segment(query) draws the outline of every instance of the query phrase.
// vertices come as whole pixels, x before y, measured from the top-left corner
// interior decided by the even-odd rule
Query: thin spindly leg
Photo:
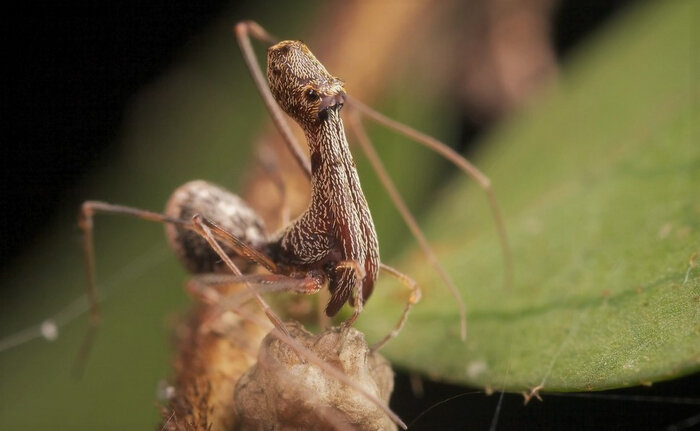
[[[294,136],[284,115],[271,93],[256,57],[251,43],[250,36],[271,45],[277,42],[277,39],[269,34],[258,24],[253,21],[242,21],[235,26],[234,32],[245,62],[265,105],[269,112],[276,126],[280,132],[287,146],[293,155],[297,162],[309,179],[311,178],[311,170],[310,163]]]
[[[354,314],[343,324],[348,327],[351,326],[356,320],[363,309],[363,295],[361,291],[363,281],[366,275],[366,272],[363,266],[359,263],[352,260],[343,261],[336,264],[335,269],[347,268],[353,270],[355,274],[355,282],[353,286],[353,290]]]
[[[160,223],[170,223],[182,226],[195,231],[193,221],[176,219],[163,214],[131,207],[117,205],[96,201],[85,201],[82,206],[79,216],[79,225],[83,232],[83,243],[86,266],[86,272],[88,284],[88,295],[91,311],[91,322],[94,327],[99,323],[99,310],[96,286],[94,242],[93,237],[93,216],[98,213],[130,216]],[[252,248],[239,239],[210,222],[203,221],[210,224],[214,232],[238,253],[254,262],[264,266],[272,272],[276,271],[276,265],[267,256]]]
[[[397,336],[403,327],[407,319],[409,313],[413,306],[419,302],[422,296],[420,287],[418,285],[414,280],[390,266],[384,264],[380,264],[380,269],[394,277],[411,291],[407,303],[398,322],[389,334],[388,334],[371,348],[371,352],[376,352],[385,345],[388,341]]]
[[[98,213],[124,215],[161,223],[170,223],[194,230],[194,226],[191,220],[180,220],[163,214],[131,207],[110,204],[97,201],[85,201],[81,207],[79,218],[79,225],[83,233],[83,242],[86,274],[87,278],[88,299],[91,312],[90,325],[79,350],[74,369],[75,375],[80,375],[84,369],[84,365],[93,344],[100,320],[99,301],[97,293],[96,284],[95,257],[93,231],[94,224],[93,219],[94,215]],[[223,237],[227,244],[242,255],[268,268],[276,269],[276,265],[266,256],[234,237],[228,233]]]
[[[99,324],[100,316],[96,287],[95,260],[93,233],[93,216],[99,212],[132,216],[141,219],[163,223],[168,222],[185,225],[190,222],[172,219],[162,214],[134,208],[94,201],[87,201],[82,204],[78,222],[79,226],[83,232],[83,243],[86,275],[88,283],[88,299],[90,304],[91,314],[91,323],[94,327]]]
[[[200,214],[197,214],[192,217],[192,230],[201,234],[201,229],[197,227],[198,223],[207,228],[208,228],[215,238],[223,241],[226,245],[230,245],[239,255],[244,257],[255,263],[264,267],[271,272],[277,272],[277,266],[268,256],[252,247],[247,244],[239,238],[221,227],[211,220],[208,219]],[[225,256],[227,254],[222,251]]]
[[[280,274],[245,274],[241,275],[227,274],[202,274],[193,276],[187,283],[187,290],[201,301],[212,305],[216,311],[201,324],[206,325],[216,320],[223,313],[227,311],[239,312],[243,304],[258,294],[284,291],[310,295],[316,293],[324,287],[326,279],[320,272],[311,272],[303,277],[293,277]],[[228,287],[242,283],[247,286],[246,291],[229,292],[223,287]],[[274,317],[270,318],[271,322],[275,324]]]
[[[214,233],[223,234],[224,238],[233,236],[198,214],[192,217],[193,230],[201,235],[205,239],[234,275],[242,276],[241,272],[228,255],[224,251],[218,242]],[[264,300],[261,295],[252,288],[248,283],[243,283],[254,297],[268,318],[276,328],[288,335],[289,335],[283,322]]]
[[[350,112],[348,124],[356,136],[360,146],[373,167],[383,186],[396,208],[418,242],[429,262],[433,267],[450,290],[457,303],[460,316],[460,332],[462,340],[466,340],[466,308],[463,300],[460,294],[449,275],[441,265],[427,239],[394,184],[374,148],[363,126],[360,117],[354,112]]]
[[[244,274],[240,276],[232,274],[217,274],[200,274],[192,276],[188,282],[187,287],[188,291],[204,302],[213,304],[221,300],[222,296],[217,287],[229,286],[237,284],[247,283],[258,293],[263,294],[277,292],[290,292],[307,295],[314,294],[321,290],[324,284],[324,278],[318,274],[312,274],[301,278],[278,274]],[[245,302],[253,296],[249,291],[223,295],[234,307]]]
[[[476,180],[485,192],[491,207],[498,234],[503,255],[505,268],[504,284],[507,288],[512,285],[513,271],[512,255],[499,205],[492,188],[490,179],[486,176],[465,158],[443,143],[406,125],[392,119],[376,111],[353,98],[348,97],[347,102],[350,106],[375,121],[423,145],[439,154],[454,164],[469,176]]]

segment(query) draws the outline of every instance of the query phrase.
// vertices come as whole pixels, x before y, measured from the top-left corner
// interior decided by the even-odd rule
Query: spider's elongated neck
[[[328,109],[326,120],[306,128],[305,132],[310,150],[312,174],[312,205],[327,204],[329,193],[340,194],[351,200],[347,203],[357,204],[357,192],[361,193],[359,181],[348,145],[339,111],[338,109]]]

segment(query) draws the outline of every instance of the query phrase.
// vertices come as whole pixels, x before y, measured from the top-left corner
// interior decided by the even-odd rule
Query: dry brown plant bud
[[[174,365],[173,387],[169,388],[168,406],[162,409],[163,422],[157,429],[163,431],[232,431],[236,421],[233,396],[236,382],[245,371],[255,363],[257,348],[265,334],[264,330],[253,322],[231,311],[223,311],[215,305],[199,303],[187,320],[176,327],[175,334],[177,353]],[[257,311],[250,314],[259,317],[261,313]]]
[[[395,430],[396,426],[391,419],[364,395],[347,386],[320,368],[302,359],[291,347],[269,333],[260,347],[257,364],[250,368],[238,381],[235,392],[235,404],[238,430],[261,430],[265,429],[286,430]],[[291,323],[286,325],[290,334],[296,341],[315,354],[326,363],[342,372],[372,395],[387,403],[393,388],[393,372],[387,360],[380,355],[371,353],[363,334],[354,328],[333,327],[317,335],[311,334],[299,323]]]

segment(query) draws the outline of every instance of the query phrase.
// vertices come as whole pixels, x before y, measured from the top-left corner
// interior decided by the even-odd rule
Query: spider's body
[[[378,242],[371,215],[364,196],[346,138],[340,112],[346,97],[342,81],[329,74],[303,43],[296,41],[285,41],[268,48],[268,79],[272,93],[280,107],[302,126],[310,149],[312,194],[310,206],[299,218],[281,232],[278,239],[270,245],[270,252],[277,261],[304,268],[322,270],[327,276],[332,297],[325,312],[330,316],[335,315],[348,299],[352,300],[351,294],[356,282],[357,268],[337,264],[354,262],[364,274],[361,284],[363,302],[368,298],[376,281],[379,264]]]
[[[347,142],[340,114],[345,98],[345,91],[341,80],[329,74],[303,43],[296,41],[283,41],[268,49],[268,79],[272,93],[280,107],[302,127],[308,141],[311,159],[311,177],[312,195],[310,205],[301,216],[275,234],[267,235],[259,216],[240,198],[214,185],[201,181],[190,182],[176,190],[166,208],[166,214],[176,219],[186,220],[198,213],[243,241],[246,245],[263,253],[274,263],[278,274],[309,279],[318,288],[327,285],[332,295],[326,310],[327,315],[334,316],[349,299],[354,306],[353,290],[357,285],[361,290],[361,302],[365,301],[372,292],[379,268],[379,253],[376,233]],[[167,228],[171,244],[185,265],[192,273],[228,272],[208,243],[199,235],[184,226],[168,224]],[[223,246],[228,256],[236,256],[234,249]]]

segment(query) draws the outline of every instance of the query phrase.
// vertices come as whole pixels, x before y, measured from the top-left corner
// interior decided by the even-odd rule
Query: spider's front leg
[[[193,274],[218,273],[241,274],[231,257],[240,264],[246,266],[253,262],[263,266],[272,272],[276,272],[276,264],[258,249],[268,239],[261,219],[242,199],[215,185],[202,181],[192,181],[182,186],[175,191],[167,204],[165,214],[119,205],[96,201],[83,202],[79,216],[79,225],[84,233],[84,250],[86,265],[88,296],[91,311],[90,328],[82,344],[76,365],[76,371],[81,373],[100,321],[99,302],[96,285],[95,256],[93,236],[95,214],[122,215],[165,224],[167,236],[171,246],[185,267]],[[280,320],[270,312],[272,322],[283,328]],[[205,225],[208,233],[203,233],[201,225]],[[212,241],[221,249],[215,251]],[[265,304],[256,292],[255,298]]]

